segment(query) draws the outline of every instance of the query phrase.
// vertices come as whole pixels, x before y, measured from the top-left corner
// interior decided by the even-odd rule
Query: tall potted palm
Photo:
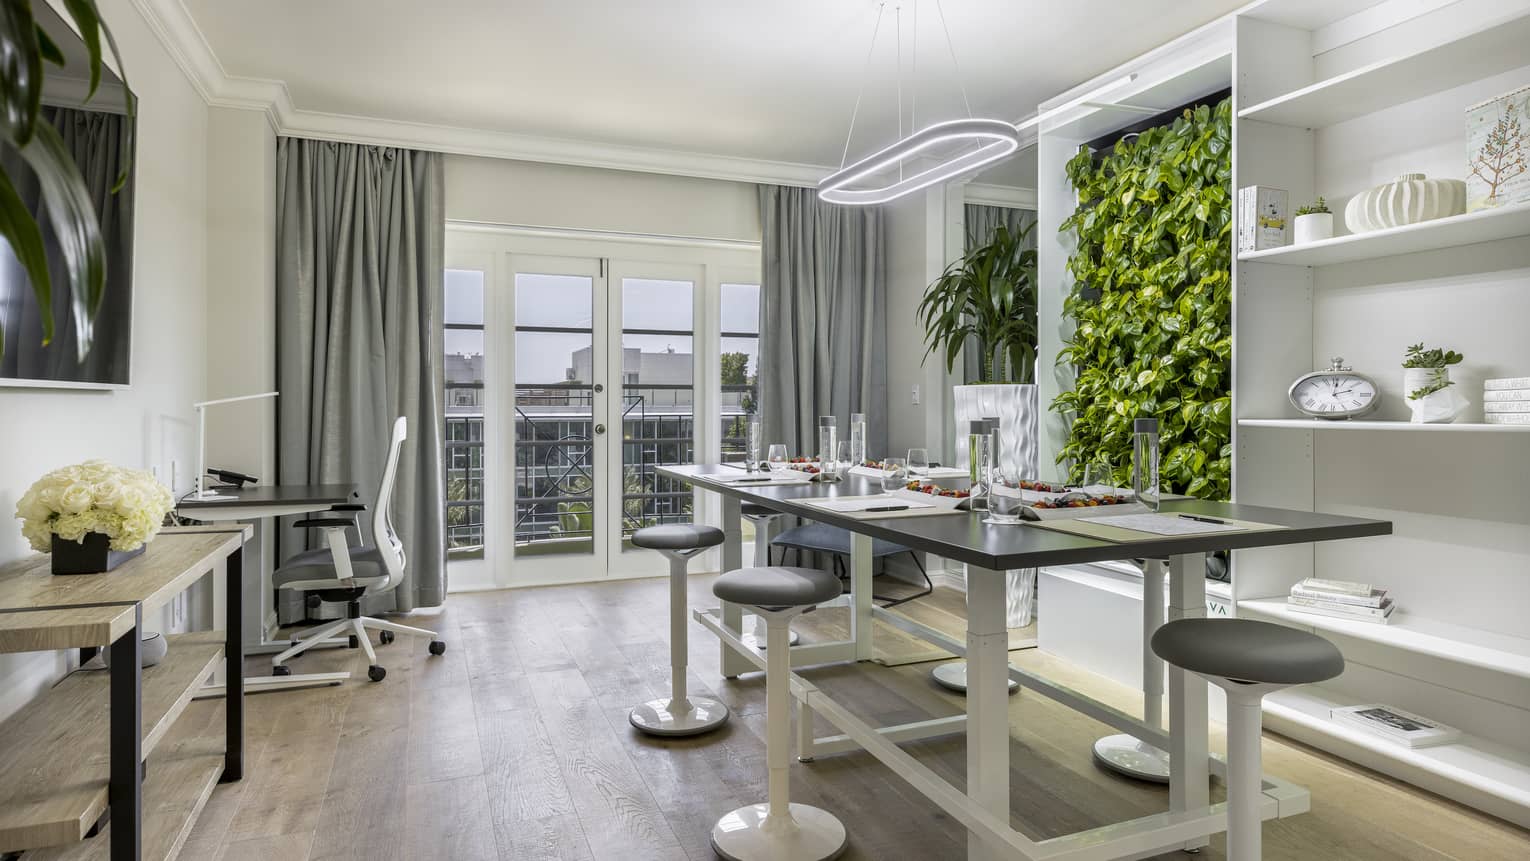
[[[1035,381],[1038,325],[1036,252],[1029,241],[1033,225],[1013,231],[1001,224],[986,243],[973,248],[931,284],[917,309],[928,347],[926,357],[939,352],[951,373],[968,350],[977,356],[976,379],[954,388],[957,464],[969,468],[967,430],[971,421],[994,417],[999,418],[999,445],[994,457],[1009,476],[1037,477],[1039,410]],[[1007,572],[1008,625],[1021,628],[1032,621],[1034,570]]]

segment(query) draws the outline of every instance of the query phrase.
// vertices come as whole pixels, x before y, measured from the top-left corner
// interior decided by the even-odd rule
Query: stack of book
[[[1530,377],[1489,379],[1484,382],[1484,395],[1483,400],[1485,421],[1490,424],[1505,424],[1530,425]]]
[[[1381,624],[1387,624],[1394,607],[1392,600],[1386,594],[1386,590],[1377,588],[1369,584],[1346,581],[1309,578],[1294,584],[1287,599],[1288,608],[1295,612]]]

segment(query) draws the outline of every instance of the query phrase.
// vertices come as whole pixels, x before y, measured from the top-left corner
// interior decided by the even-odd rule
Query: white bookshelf
[[[1283,598],[1240,600],[1237,605],[1240,614],[1245,612],[1298,626],[1349,636],[1413,652],[1523,678],[1530,678],[1530,639],[1512,636],[1444,622],[1408,613],[1403,609],[1394,610],[1389,624],[1371,623],[1297,612],[1288,608]]]
[[[1236,255],[1234,270],[1234,498],[1241,503],[1350,513],[1393,521],[1392,537],[1235,553],[1232,571],[1236,613],[1320,632],[1345,652],[1347,672],[1327,683],[1275,693],[1264,701],[1268,726],[1326,750],[1528,827],[1530,822],[1530,624],[1523,612],[1530,604],[1530,557],[1522,538],[1530,528],[1523,464],[1530,463],[1530,427],[1483,422],[1480,379],[1530,373],[1530,344],[1521,325],[1530,312],[1530,205],[1522,204],[1295,246]],[[1448,5],[1389,2],[1333,10],[1305,0],[1273,0],[1238,14],[1235,39],[1234,185],[1284,188],[1292,207],[1324,196],[1340,222],[1349,197],[1407,171],[1460,180],[1465,177],[1465,107],[1530,82],[1530,2],[1467,0]],[[1467,355],[1451,374],[1472,404],[1457,423],[1425,425],[1405,421],[1400,365],[1406,346],[1420,341]],[[1337,355],[1383,387],[1382,408],[1362,420],[1325,421],[1296,416],[1285,395],[1291,382]],[[1376,582],[1389,589],[1398,608],[1387,625],[1296,613],[1284,605],[1289,586],[1309,576]],[[1380,701],[1458,726],[1467,735],[1457,744],[1413,750],[1329,719],[1330,707]]]
[[[1240,427],[1284,428],[1311,431],[1400,431],[1434,433],[1448,432],[1465,433],[1530,433],[1530,425],[1493,424],[1468,422],[1437,424],[1419,424],[1406,421],[1332,420],[1285,418],[1277,419],[1245,418],[1237,420]]]
[[[1483,27],[1460,38],[1435,44],[1421,50],[1380,60],[1240,110],[1239,118],[1304,128],[1322,128],[1382,110],[1387,107],[1489,77],[1524,65],[1526,48],[1530,43],[1530,16],[1519,10],[1482,22]]]
[[[1330,750],[1369,767],[1401,776],[1427,789],[1445,794],[1506,819],[1530,828],[1530,752],[1466,733],[1457,743],[1413,750],[1329,717],[1331,708],[1361,704],[1365,702],[1326,687],[1310,685],[1278,691],[1266,697],[1264,705],[1266,727],[1281,733]]]
[[[1518,237],[1530,237],[1530,205],[1485,210],[1414,224],[1357,234],[1351,234],[1313,242],[1239,254],[1239,262],[1259,262],[1298,266],[1321,266],[1387,258],[1403,254],[1437,250]]]

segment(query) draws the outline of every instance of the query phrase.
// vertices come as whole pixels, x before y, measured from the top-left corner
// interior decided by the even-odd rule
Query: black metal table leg
[[[226,558],[226,586],[225,590],[226,618],[226,672],[225,691],[226,739],[225,767],[219,782],[226,783],[241,780],[244,755],[244,695],[245,689],[243,663],[242,606],[243,600],[242,572],[243,550],[240,546]]]
[[[141,640],[142,608],[141,604],[134,606],[135,625],[111,644],[109,723],[109,801],[112,823],[110,840],[112,861],[140,861],[142,796]]]

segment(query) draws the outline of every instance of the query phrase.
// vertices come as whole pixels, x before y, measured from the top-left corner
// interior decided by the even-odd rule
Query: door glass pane
[[[596,460],[593,427],[593,387],[595,363],[599,361],[592,327],[593,281],[590,277],[517,273],[515,283],[516,522],[516,556],[593,552],[597,519],[594,495]]]
[[[692,521],[692,493],[685,485],[657,475],[657,466],[694,462],[693,309],[693,282],[626,278],[621,283],[623,312],[622,357],[622,535],[624,543],[636,529],[655,524]]]
[[[447,490],[446,535],[447,552],[453,558],[482,556],[484,544],[484,322],[483,295],[485,273],[477,270],[448,269],[445,277],[444,387],[446,420],[444,450]]]
[[[745,428],[748,417],[757,415],[759,336],[759,285],[743,283],[722,283],[720,298],[721,345],[720,406],[722,456],[723,462],[738,462],[744,460]],[[762,439],[762,445],[768,445],[772,441]]]

